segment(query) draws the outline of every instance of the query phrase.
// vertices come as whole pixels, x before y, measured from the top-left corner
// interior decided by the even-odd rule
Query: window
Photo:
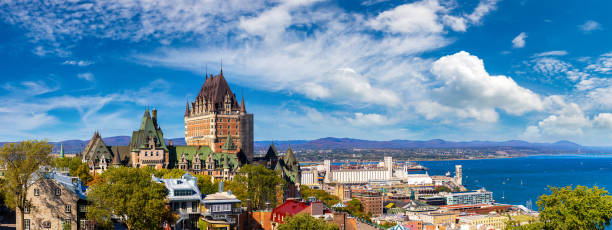
[[[231,211],[231,204],[221,204],[217,205],[212,205],[212,212],[226,212]]]
[[[67,213],[71,213],[71,206],[69,205],[65,205],[65,212]]]
[[[198,207],[198,202],[192,202],[192,212],[196,212]]]
[[[79,205],[79,212],[86,212],[87,208],[87,206],[85,205]]]
[[[182,202],[182,209],[186,209],[187,208],[186,203],[187,202]]]
[[[65,219],[62,221],[63,229],[70,229],[71,227],[71,220],[72,219],[69,218]]]
[[[193,194],[193,190],[174,190],[174,196],[188,196]]]
[[[56,188],[55,190],[55,194],[56,196],[60,196],[61,194],[61,189],[60,188]]]
[[[39,189],[34,189],[34,196],[39,196]]]
[[[29,214],[30,212],[30,207],[24,207],[24,212],[25,214]]]
[[[51,228],[51,222],[47,220],[48,221],[43,221],[42,224],[43,227],[46,228]]]
[[[24,228],[25,230],[29,230],[31,229],[30,226],[30,220],[28,219],[24,219]]]

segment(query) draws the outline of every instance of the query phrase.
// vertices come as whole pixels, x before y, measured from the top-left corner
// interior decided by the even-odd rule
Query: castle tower
[[[459,185],[462,185],[462,165],[455,165],[455,169],[456,169],[455,173],[455,177],[454,178],[455,182]]]
[[[244,103],[244,99],[239,103],[234,93],[232,92],[221,71],[217,76],[206,76],[205,80],[198,95],[193,101],[188,103],[185,109],[185,140],[187,145],[196,146],[209,146],[213,152],[222,152],[224,145],[227,140],[231,140],[237,147],[237,152],[241,151],[246,155],[249,162],[253,160],[253,114],[248,114]]]

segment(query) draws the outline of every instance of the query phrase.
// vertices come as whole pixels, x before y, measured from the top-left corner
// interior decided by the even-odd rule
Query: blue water
[[[531,200],[533,210],[537,210],[536,201],[541,194],[550,194],[549,185],[558,187],[570,185],[574,186],[579,185],[604,187],[612,193],[612,155],[562,155],[560,156],[534,156],[517,158],[477,160],[441,161],[423,161],[417,162],[429,168],[429,175],[443,175],[449,170],[453,176],[456,164],[461,164],[463,168],[463,183],[466,188],[472,190],[484,187],[488,190],[493,192],[494,199],[498,203],[512,204],[516,205],[520,204],[525,205]]]

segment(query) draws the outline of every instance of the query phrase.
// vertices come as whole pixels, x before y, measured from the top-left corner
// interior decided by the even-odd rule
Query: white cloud
[[[598,22],[591,20],[587,21],[585,23],[578,26],[581,30],[588,33],[589,32],[596,30],[600,30],[602,29],[601,25]]]
[[[612,73],[612,51],[608,53],[602,54],[596,61],[596,62],[587,66],[586,69],[588,70],[606,74],[608,73]]]
[[[593,119],[594,126],[599,128],[612,129],[612,113],[599,113],[601,114],[597,114]]]
[[[63,62],[62,65],[72,65],[82,67],[88,66],[93,64],[93,62],[92,61],[82,60],[67,60]]]
[[[516,48],[523,48],[525,45],[525,39],[527,38],[527,34],[524,32],[522,32],[512,40],[513,47]]]
[[[77,77],[81,79],[83,79],[89,81],[94,81],[94,75],[92,73],[86,72],[88,73],[81,73],[77,74]]]
[[[553,50],[555,51],[550,51],[534,54],[533,57],[537,57],[554,56],[564,56],[568,54],[568,52],[564,50]]]
[[[499,0],[481,0],[473,12],[469,15],[467,17],[472,23],[477,24],[481,23],[482,18],[486,15],[490,13],[492,11],[496,9],[496,5],[498,1]]]
[[[358,126],[373,126],[377,127],[394,124],[396,121],[387,117],[383,115],[372,113],[366,114],[358,112],[354,114],[354,117],[347,117],[346,120],[353,125]]]
[[[385,11],[379,14],[376,18],[369,21],[368,24],[373,28],[378,30],[394,32],[395,33],[413,33],[434,34],[442,32],[444,27],[440,22],[438,16],[439,12],[446,9],[440,5],[437,0],[423,0],[416,2],[400,5],[391,10]]]
[[[541,74],[550,75],[554,75],[567,72],[572,67],[570,64],[560,60],[553,58],[547,57],[543,57],[545,58],[540,58],[534,59],[535,63],[533,67],[536,72]]]
[[[453,108],[459,111],[466,117],[471,117],[491,122],[497,121],[498,117],[497,113],[494,109],[501,109],[510,114],[517,115],[523,115],[525,112],[543,110],[543,105],[540,96],[525,88],[521,87],[509,77],[503,76],[492,76],[485,70],[483,61],[477,57],[463,51],[455,54],[443,57],[434,62],[431,71],[437,80],[442,85],[432,90],[432,95],[440,105]]]

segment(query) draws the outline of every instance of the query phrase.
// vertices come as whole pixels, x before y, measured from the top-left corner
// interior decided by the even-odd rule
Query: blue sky
[[[612,133],[612,20],[607,12],[612,6],[611,1],[507,1],[499,0],[454,1],[438,0],[404,1],[249,0],[141,1],[107,0],[103,1],[56,1],[49,3],[34,1],[4,1],[0,3],[0,102],[0,142],[43,137],[49,140],[88,139],[96,129],[104,136],[128,135],[135,129],[145,107],[157,108],[161,125],[166,137],[182,137],[184,130],[183,117],[185,102],[196,95],[203,81],[204,72],[218,73],[222,59],[224,73],[234,92],[240,97],[244,94],[248,111],[255,114],[255,140],[312,139],[329,136],[384,140],[398,139],[497,140],[518,139],[541,142],[568,140],[587,145],[611,145]]]

